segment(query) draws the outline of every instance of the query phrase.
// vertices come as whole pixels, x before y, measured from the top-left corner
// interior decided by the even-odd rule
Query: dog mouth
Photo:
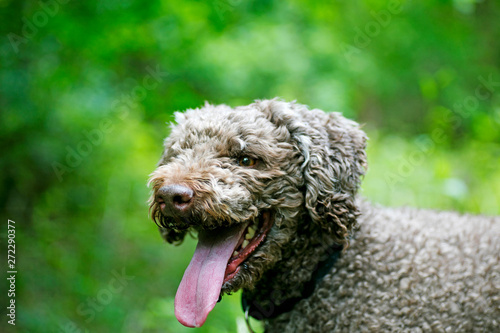
[[[243,263],[252,255],[265,239],[273,224],[272,212],[266,210],[260,213],[258,218],[253,218],[249,221],[232,225],[228,227],[222,227],[212,230],[200,230],[198,234],[198,243],[190,263],[186,269],[176,294],[175,301],[175,314],[180,323],[189,327],[199,327],[203,325],[209,313],[213,309],[219,298],[223,284],[232,280],[241,269]]]
[[[256,250],[266,237],[272,226],[271,211],[265,211],[258,215],[257,221],[252,221],[247,225],[234,250],[233,253],[228,262],[223,282],[223,284],[233,279],[239,271],[242,263]]]

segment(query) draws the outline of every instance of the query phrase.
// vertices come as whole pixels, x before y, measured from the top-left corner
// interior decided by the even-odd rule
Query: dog
[[[427,332],[500,332],[500,221],[498,217],[462,215],[456,213],[406,208],[385,208],[368,202],[357,194],[367,168],[366,147],[367,137],[358,124],[337,113],[328,113],[296,103],[272,99],[234,108],[224,105],[209,105],[177,114],[169,136],[164,143],[164,151],[157,168],[150,177],[151,188],[150,213],[167,243],[180,244],[188,232],[197,234],[198,245],[175,296],[175,314],[180,323],[189,327],[200,327],[222,295],[243,289],[242,304],[246,315],[264,321],[265,332],[379,332],[384,331]]]

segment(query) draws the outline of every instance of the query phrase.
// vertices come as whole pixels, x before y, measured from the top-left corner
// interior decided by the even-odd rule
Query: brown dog
[[[164,153],[150,180],[152,186],[151,213],[165,239],[171,243],[180,243],[188,231],[192,230],[198,233],[198,246],[177,291],[175,302],[175,315],[182,324],[192,327],[201,327],[222,294],[243,289],[243,305],[248,314],[264,320],[267,331],[306,332],[354,331],[430,331],[463,330],[493,331],[499,329],[500,307],[500,222],[498,218],[462,216],[452,213],[373,207],[355,197],[366,168],[366,136],[356,123],[339,114],[307,109],[302,105],[274,100],[261,101],[234,109],[224,105],[214,106],[206,104],[203,108],[176,114],[176,123],[166,141]]]

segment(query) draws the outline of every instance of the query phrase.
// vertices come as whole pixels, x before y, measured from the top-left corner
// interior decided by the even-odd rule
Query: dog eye
[[[238,164],[241,166],[247,167],[251,167],[255,165],[257,161],[255,161],[257,160],[247,156],[243,156],[238,159]]]

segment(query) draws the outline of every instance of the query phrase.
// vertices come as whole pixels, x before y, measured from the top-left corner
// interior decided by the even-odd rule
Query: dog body
[[[206,105],[202,108],[176,114],[176,123],[166,141],[164,153],[150,180],[152,185],[151,214],[167,242],[180,244],[188,231],[198,233],[198,246],[178,289],[175,301],[175,313],[180,323],[192,327],[201,326],[221,295],[243,289],[243,305],[249,315],[265,321],[266,332],[393,331],[494,331],[499,329],[500,307],[500,222],[498,218],[462,215],[424,210],[380,208],[357,198],[357,191],[366,169],[366,136],[357,124],[336,113],[329,113],[274,99],[236,108]]]
[[[266,331],[271,332],[500,332],[500,219],[495,217],[462,215],[456,213],[408,208],[383,208],[362,201],[360,205],[362,214],[359,219],[359,230],[355,231],[348,247],[331,270],[323,279],[310,297],[299,302],[292,311],[266,322]]]

